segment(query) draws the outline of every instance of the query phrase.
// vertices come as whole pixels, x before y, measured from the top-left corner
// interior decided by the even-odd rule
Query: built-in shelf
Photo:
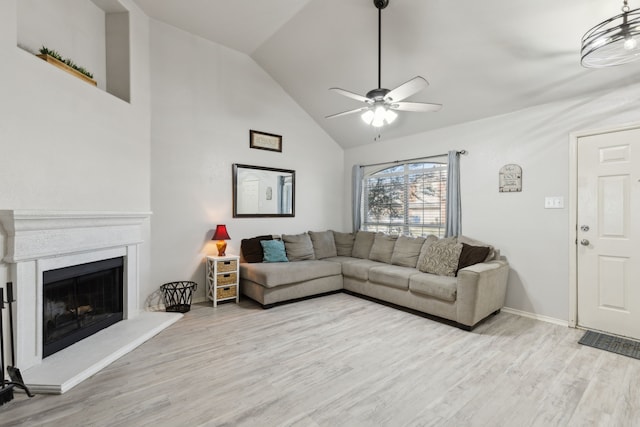
[[[42,59],[46,62],[74,76],[92,85],[97,86],[97,82],[91,78],[74,69],[58,59],[46,54],[40,54],[36,56]]]
[[[58,0],[54,2],[43,2],[39,0],[20,0],[17,4],[17,46],[37,56],[42,46],[57,51],[65,58],[69,58],[92,73],[97,87],[125,101],[130,103],[130,24],[129,11],[117,0]],[[59,69],[69,73],[67,69],[51,61]],[[58,72],[55,67],[50,67],[53,72]]]

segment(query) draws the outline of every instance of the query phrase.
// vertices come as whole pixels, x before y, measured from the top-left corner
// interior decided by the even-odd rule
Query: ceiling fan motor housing
[[[389,0],[373,0],[373,2],[376,8],[381,9],[383,9],[387,7],[389,2]]]
[[[389,89],[379,88],[369,91],[366,95],[367,98],[372,99],[376,101],[383,100],[384,98],[390,91]]]

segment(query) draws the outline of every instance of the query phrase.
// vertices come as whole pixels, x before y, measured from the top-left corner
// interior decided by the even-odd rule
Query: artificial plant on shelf
[[[54,58],[70,67],[75,70],[93,80],[93,74],[82,67],[77,65],[73,61],[68,58],[63,58],[56,50],[51,50],[44,46],[42,46],[39,51],[43,55],[47,55]]]

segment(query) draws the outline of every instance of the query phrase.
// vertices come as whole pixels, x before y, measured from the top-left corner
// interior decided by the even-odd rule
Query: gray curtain
[[[445,237],[457,236],[462,234],[461,223],[461,209],[460,186],[460,171],[459,152],[455,151],[448,151],[448,158],[447,190],[446,209],[447,216],[446,220]]]
[[[352,169],[352,220],[353,232],[357,232],[360,228],[361,224],[361,210],[362,188],[363,168],[359,165],[354,165]]]

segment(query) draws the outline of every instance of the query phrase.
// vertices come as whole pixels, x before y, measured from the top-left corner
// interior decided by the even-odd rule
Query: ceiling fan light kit
[[[628,0],[623,0],[622,13],[600,23],[592,28],[582,37],[581,58],[581,65],[590,68],[601,68],[625,64],[640,59],[640,9],[631,10],[628,4]]]
[[[331,115],[326,117],[328,119],[356,113],[362,112],[361,118],[367,124],[376,127],[380,127],[394,122],[398,115],[395,111],[428,112],[438,111],[443,105],[428,103],[406,102],[402,101],[427,87],[428,83],[424,78],[417,76],[392,90],[381,88],[381,11],[388,6],[390,0],[373,0],[374,5],[378,10],[378,88],[371,90],[364,96],[339,88],[330,88],[334,92],[361,102],[365,102],[366,106]]]

